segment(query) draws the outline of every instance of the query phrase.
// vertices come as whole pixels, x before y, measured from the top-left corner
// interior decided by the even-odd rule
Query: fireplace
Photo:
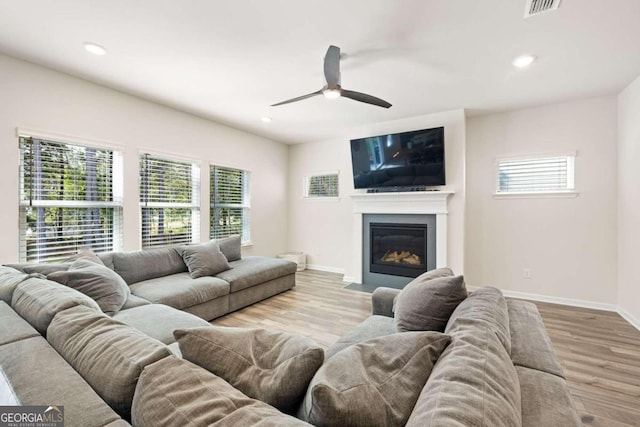
[[[369,226],[370,236],[369,242],[370,246],[369,271],[375,273],[414,278],[427,271],[427,224],[422,224],[371,223]]]
[[[361,283],[370,286],[384,286],[398,288],[402,288],[414,278],[425,272],[436,268],[436,241],[437,237],[436,222],[436,216],[432,214],[364,214],[362,226],[362,268],[363,274]]]

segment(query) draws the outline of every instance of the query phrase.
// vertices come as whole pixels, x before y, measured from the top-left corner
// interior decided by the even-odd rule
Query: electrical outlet
[[[532,275],[532,273],[531,269],[527,268],[526,268],[524,269],[523,270],[523,278],[527,279],[531,279]]]

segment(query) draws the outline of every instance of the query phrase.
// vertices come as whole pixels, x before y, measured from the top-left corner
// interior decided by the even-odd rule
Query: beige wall
[[[640,241],[640,76],[624,90],[618,98],[618,222],[618,299],[622,314],[640,328],[640,269],[636,269],[636,264],[639,260],[640,251],[639,247]]]
[[[614,308],[617,301],[617,247],[616,132],[617,111],[615,97],[601,97],[467,119],[467,201],[465,263],[466,282],[472,286],[491,285],[509,291],[593,303],[604,308]],[[575,170],[577,198],[497,199],[492,197],[495,190],[495,162],[498,157],[537,153],[567,152],[577,151]],[[531,269],[531,279],[522,278],[524,268]]]
[[[308,253],[308,263],[321,268],[343,273],[348,277],[353,275],[353,243],[354,237],[352,203],[350,196],[354,192],[349,140],[355,138],[441,126],[445,127],[447,189],[457,192],[449,200],[448,264],[457,272],[462,273],[464,251],[464,163],[465,123],[463,110],[451,111],[379,123],[353,129],[338,138],[319,142],[290,146],[289,153],[289,249]],[[336,201],[316,201],[303,199],[303,182],[305,174],[339,170],[340,188],[340,199]]]
[[[0,209],[0,233],[2,240],[0,247],[0,263],[18,261],[18,167],[19,153],[15,127],[22,127],[90,139],[102,140],[124,147],[125,188],[124,217],[124,245],[127,250],[139,249],[138,158],[141,149],[190,157],[202,161],[203,181],[202,240],[208,237],[208,196],[207,161],[250,170],[252,174],[251,203],[253,247],[243,249],[246,254],[273,255],[286,249],[287,197],[287,147],[282,144],[237,130],[38,66],[0,55],[0,143],[2,156],[0,160],[0,179],[4,203]]]

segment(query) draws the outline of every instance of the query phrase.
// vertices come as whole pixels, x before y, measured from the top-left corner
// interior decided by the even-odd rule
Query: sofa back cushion
[[[23,273],[30,274],[41,274],[45,276],[53,272],[58,271],[64,271],[68,269],[72,262],[37,263],[39,262],[30,262],[28,263],[6,264],[5,267],[10,267],[19,271]]]
[[[451,333],[452,341],[437,361],[406,425],[410,427],[486,426],[499,427],[518,427],[522,425],[521,416],[521,397],[518,376],[507,352],[494,331],[485,324],[477,322],[460,321]]]
[[[31,276],[14,268],[6,266],[0,266],[0,300],[8,304],[11,304],[13,293],[18,284],[22,282]]]
[[[72,263],[67,271],[60,271],[49,274],[47,278],[77,290],[88,296],[97,302],[103,312],[110,315],[117,313],[125,303],[130,292],[129,288],[125,281],[114,271],[106,267],[102,263],[97,264],[90,260],[86,259],[78,259]]]
[[[182,256],[177,252],[175,248],[169,247],[130,252],[112,252],[114,270],[130,285],[142,281],[188,271],[183,261]]]
[[[496,288],[490,287],[484,287],[474,291],[467,299],[460,303],[451,316],[445,329],[445,333],[449,334],[456,329],[459,323],[464,322],[478,322],[484,324],[495,332],[508,354],[511,354],[511,338],[507,303],[501,291]]]
[[[118,414],[126,418],[130,416],[131,405],[137,381],[144,367],[152,363],[170,355],[168,348],[158,341],[149,337],[137,330],[96,311],[83,307],[74,307],[57,314],[48,329],[47,340],[64,358]]]
[[[217,239],[213,240],[219,245],[221,251],[225,256],[229,262],[236,261],[241,259],[241,236],[237,235],[225,238]]]
[[[379,425],[392,426],[404,426],[435,362],[451,340],[449,336],[436,332],[406,332],[372,339],[342,350],[326,361],[313,378],[298,414],[300,418],[318,426],[359,426],[366,427]]]
[[[284,414],[265,403],[249,398],[219,377],[192,363],[174,356],[170,356],[145,367],[138,382],[133,402],[131,422],[137,427],[209,426],[258,426],[270,427],[307,426],[309,425],[293,417]]]
[[[39,336],[16,341],[0,346],[0,401],[2,405],[10,405],[12,399],[18,405],[57,405],[64,406],[65,426],[102,427],[118,421],[124,422],[98,395],[91,387],[58,353],[44,338]],[[3,422],[2,425],[58,425],[55,423]],[[2,388],[3,378],[10,384],[11,391]],[[4,394],[7,390],[11,395]]]
[[[100,308],[96,302],[89,297],[73,289],[58,283],[44,279],[32,277],[25,280],[19,284],[14,291],[11,305],[16,312],[33,326],[41,335],[45,335],[49,326],[55,315],[59,312],[75,306],[81,305],[95,311],[100,312]]]
[[[430,277],[428,272],[408,284],[397,296],[394,314],[397,332],[430,330],[443,332],[449,318],[455,309],[467,296],[464,280],[462,276]]]

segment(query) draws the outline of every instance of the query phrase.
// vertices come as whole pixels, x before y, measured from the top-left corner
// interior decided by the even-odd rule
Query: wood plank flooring
[[[585,426],[606,427],[640,426],[640,332],[615,313],[553,304],[535,302],[539,309],[558,356],[564,367],[570,389]],[[308,336],[327,347],[370,315],[370,294],[346,289],[341,275],[307,270],[297,274],[297,284],[294,289],[213,321],[213,325],[244,327],[261,327]]]

